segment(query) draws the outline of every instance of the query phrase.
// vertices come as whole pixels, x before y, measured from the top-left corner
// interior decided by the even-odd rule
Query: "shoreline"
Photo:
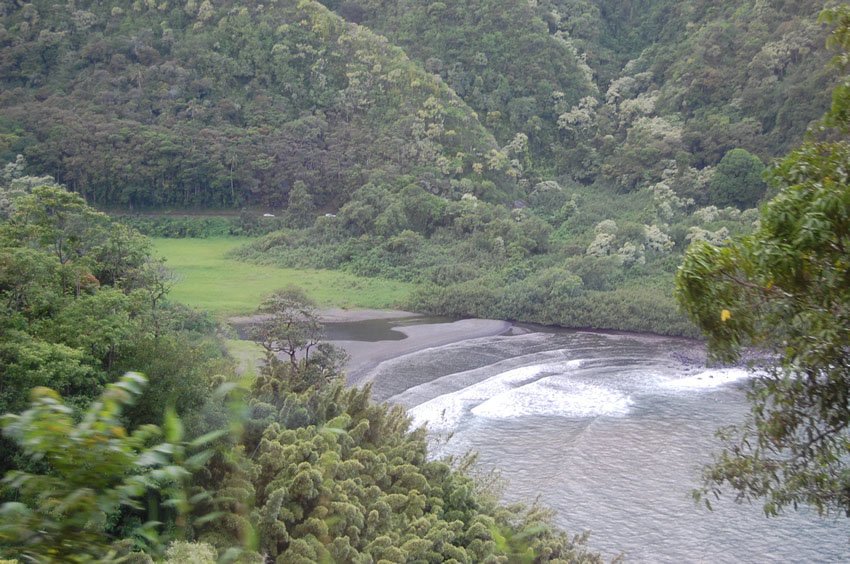
[[[365,341],[349,340],[334,340],[328,341],[344,350],[350,355],[346,368],[346,378],[348,385],[361,386],[371,381],[366,375],[383,362],[410,354],[433,348],[479,338],[506,334],[515,326],[508,321],[480,319],[463,319],[454,322],[426,323],[393,326],[394,330],[403,333],[406,337],[400,340]]]
[[[546,331],[576,331],[601,334],[616,338],[638,339],[652,342],[661,339],[674,339],[703,344],[700,340],[689,337],[673,337],[651,333],[587,328],[572,328],[503,320],[469,318],[451,321],[430,317],[425,314],[400,310],[324,308],[317,311],[320,322],[334,326],[380,324],[383,329],[389,329],[402,338],[351,339],[343,337],[330,338],[326,341],[341,348],[349,355],[345,370],[347,384],[351,386],[361,386],[370,382],[369,373],[383,362],[428,349],[462,342],[466,340],[524,332]],[[226,320],[241,336],[244,328],[253,322],[263,319],[263,315],[256,314],[245,316],[233,316]],[[700,347],[688,358],[680,358],[686,364],[704,364],[706,360],[705,351]]]
[[[510,321],[471,318],[447,322],[434,318],[434,322],[429,323],[429,318],[422,314],[400,310],[356,309],[326,308],[318,311],[321,322],[327,324],[367,324],[371,322],[385,324],[394,332],[404,334],[402,339],[359,340],[340,338],[330,338],[326,341],[345,350],[349,357],[345,369],[347,384],[353,386],[361,386],[369,382],[365,376],[382,362],[416,352],[472,339],[506,334],[516,326]],[[241,336],[242,329],[264,317],[256,314],[248,316],[234,316],[226,320]]]

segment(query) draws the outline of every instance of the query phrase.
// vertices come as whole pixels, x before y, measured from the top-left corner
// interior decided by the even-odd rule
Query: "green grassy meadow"
[[[342,272],[305,269],[289,269],[254,265],[227,258],[226,253],[251,239],[229,237],[225,238],[188,239],[153,238],[155,254],[166,259],[166,266],[176,274],[177,279],[170,294],[171,299],[211,312],[219,317],[252,313],[256,309],[264,296],[278,289],[291,285],[299,286],[321,307],[362,308],[384,309],[398,307],[404,303],[414,286],[408,283],[360,277]]]

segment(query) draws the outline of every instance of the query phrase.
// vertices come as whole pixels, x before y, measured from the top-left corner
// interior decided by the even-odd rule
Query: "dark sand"
[[[347,366],[348,383],[352,385],[362,385],[369,382],[369,372],[382,362],[418,351],[471,339],[504,334],[511,329],[512,324],[506,321],[477,319],[465,319],[446,323],[420,323],[409,325],[397,325],[392,328],[404,334],[406,338],[399,340],[374,341],[336,340],[331,342],[347,351],[350,356]]]
[[[510,331],[513,326],[510,322],[498,320],[468,319],[451,322],[430,321],[419,314],[396,310],[359,310],[325,309],[320,311],[321,320],[326,323],[355,325],[379,320],[386,322],[394,333],[401,333],[405,337],[388,340],[353,340],[331,339],[330,342],[344,349],[350,357],[346,367],[348,384],[361,385],[369,382],[369,372],[382,362],[401,356],[426,349],[445,345],[471,339],[504,334]],[[238,331],[257,320],[261,316],[230,317],[230,322]]]

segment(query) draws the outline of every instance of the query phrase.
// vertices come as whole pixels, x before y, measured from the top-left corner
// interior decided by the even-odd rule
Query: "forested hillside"
[[[549,34],[546,25],[529,3],[523,0],[471,0],[443,3],[355,0],[325,3],[350,21],[356,21],[383,35],[399,46],[429,72],[439,76],[475,110],[500,142],[507,143],[518,133],[528,136],[529,151],[544,169],[557,155],[556,149],[560,144],[557,121],[560,107],[577,103],[582,97],[595,95],[597,91],[591,72],[567,37]]]
[[[740,146],[766,160],[781,155],[800,139],[807,126],[821,115],[828,103],[831,80],[825,64],[829,57],[823,48],[825,31],[816,19],[823,6],[821,1],[802,0],[793,2],[617,1],[553,3],[551,13],[559,25],[577,36],[580,47],[588,52],[590,61],[599,56],[600,89],[605,96],[597,111],[599,131],[595,144],[600,150],[602,173],[626,190],[659,177],[665,161],[675,161],[679,169],[686,165],[700,169],[717,164],[728,151]]]
[[[815,20],[823,2],[706,2],[575,0],[542,2],[531,8],[527,2],[497,2],[463,1],[450,5],[353,0],[325,3],[350,20],[361,22],[395,42],[429,71],[439,75],[484,118],[485,125],[504,143],[518,132],[527,135],[536,170],[542,174],[554,172],[587,181],[600,170],[624,188],[633,188],[640,180],[649,180],[659,159],[675,160],[700,168],[718,163],[727,150],[740,146],[766,159],[782,154],[822,112],[828,99],[828,79],[824,77],[823,32]]]
[[[456,198],[468,191],[513,198],[515,180],[564,174],[584,182],[598,178],[628,190],[660,178],[672,162],[676,172],[716,165],[729,150],[741,146],[765,160],[783,153],[825,109],[830,78],[824,68],[823,29],[816,21],[821,1],[759,2],[548,0],[532,7],[527,2],[467,0],[453,4],[354,0],[326,3],[331,13],[315,2],[129,1],[7,3],[3,9],[0,54],[2,156],[8,161],[22,151],[34,171],[52,174],[96,204],[142,206],[285,206],[294,183],[302,181],[318,206],[338,209],[353,191],[369,181],[417,182],[436,194]]]
[[[9,157],[22,150],[33,169],[49,173],[96,204],[138,206],[237,206],[246,203],[282,207],[295,183],[302,181],[318,206],[338,207],[348,194],[374,177],[392,179],[412,174],[436,193],[450,194],[453,180],[471,175],[472,159],[497,148],[492,136],[481,125],[474,114],[446,85],[408,60],[401,50],[362,27],[350,25],[315,2],[262,4],[255,2],[143,2],[32,3],[19,7],[6,5],[0,48],[4,150]],[[495,197],[511,191],[512,181],[499,169],[475,176],[480,191]]]
[[[50,174],[98,206],[125,210],[173,208],[234,210],[247,206],[277,213],[284,228],[239,254],[244,259],[289,266],[330,268],[418,283],[420,290],[409,307],[436,313],[499,317],[564,325],[686,333],[694,331],[672,303],[672,276],[684,247],[696,239],[717,242],[752,229],[756,207],[770,192],[761,175],[772,160],[800,140],[828,104],[835,73],[827,69],[826,28],[817,21],[820,1],[595,0],[396,2],[381,0],[276,1],[184,0],[51,3],[5,3],[0,24],[0,157],[23,165],[29,174]]]

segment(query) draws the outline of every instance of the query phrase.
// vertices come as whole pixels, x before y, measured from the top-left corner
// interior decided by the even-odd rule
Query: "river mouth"
[[[406,334],[406,339],[357,341],[356,325],[345,325],[340,345],[369,348],[370,363],[360,364],[356,382],[371,382],[375,399],[405,406],[416,425],[428,425],[434,456],[459,456],[475,450],[482,470],[498,470],[506,482],[505,501],[538,500],[555,510],[555,522],[571,533],[592,530],[590,546],[610,558],[622,553],[628,562],[842,562],[850,560],[850,545],[843,523],[802,511],[767,520],[758,506],[738,505],[723,497],[712,513],[692,502],[691,490],[698,485],[701,469],[717,446],[714,431],[721,426],[740,422],[747,412],[746,391],[753,375],[743,369],[706,369],[702,347],[694,341],[653,336],[573,331],[531,326],[489,325],[484,333],[467,331],[481,326],[427,320],[412,324],[390,320],[385,325],[371,325],[366,340],[397,331]],[[432,339],[439,334],[456,337],[444,343]]]

